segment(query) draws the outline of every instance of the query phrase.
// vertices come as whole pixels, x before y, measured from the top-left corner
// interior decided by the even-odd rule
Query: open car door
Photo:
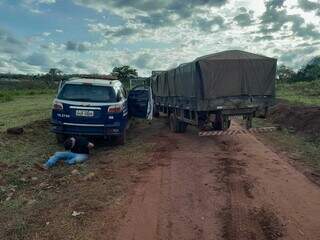
[[[153,102],[152,91],[150,86],[138,86],[129,91],[128,100],[129,117],[130,116],[131,116],[139,118],[143,118],[151,120],[153,115]]]

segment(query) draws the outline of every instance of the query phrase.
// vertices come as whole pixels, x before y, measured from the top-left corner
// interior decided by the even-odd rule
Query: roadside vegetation
[[[277,84],[277,98],[279,98],[287,101],[291,104],[296,105],[302,105],[300,104],[309,105],[315,105],[320,106],[320,79],[318,80],[308,81],[289,83],[281,83]]]
[[[0,80],[0,132],[12,127],[22,126],[34,121],[49,118],[53,98],[56,92],[56,83],[49,87],[45,82],[41,81],[36,82],[28,80],[16,81],[4,80]]]
[[[286,66],[282,65],[278,67],[277,74],[277,98],[281,99],[286,100],[291,104],[317,105],[320,105],[320,55],[310,60],[306,65],[301,67],[298,71],[294,71],[294,70]]]
[[[17,81],[17,80],[8,79],[2,80],[0,78],[0,103],[2,103],[12,101],[19,97],[30,96],[38,95],[49,94],[53,95],[54,94],[56,90],[57,84],[55,84],[48,86],[46,82],[42,81],[22,80]]]
[[[9,128],[21,126],[28,124],[35,121],[45,119],[49,119],[51,111],[52,101],[55,93],[46,93],[30,95],[22,95],[14,96],[12,100],[6,102],[0,103],[0,110],[1,108],[0,117],[0,132],[4,131]]]
[[[310,136],[298,134],[292,129],[283,128],[279,131],[276,131],[268,133],[263,133],[259,139],[267,144],[272,146],[281,154],[289,156],[293,162],[303,166],[308,167],[314,171],[320,173],[320,161],[319,157],[320,151],[320,138],[317,138]],[[266,126],[275,126],[270,120],[266,119],[259,119],[255,118],[253,123],[255,127]]]

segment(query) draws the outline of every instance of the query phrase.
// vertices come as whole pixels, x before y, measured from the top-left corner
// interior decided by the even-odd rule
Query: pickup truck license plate
[[[93,117],[94,115],[94,111],[84,110],[76,110],[76,116],[85,117]]]

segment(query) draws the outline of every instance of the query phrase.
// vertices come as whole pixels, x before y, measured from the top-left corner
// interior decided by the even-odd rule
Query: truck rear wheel
[[[159,118],[160,116],[159,108],[155,105],[154,106],[154,110],[153,115],[155,118]]]
[[[170,114],[169,117],[169,127],[171,131],[175,133],[179,132],[179,129],[177,124],[177,120],[174,114]]]
[[[213,124],[214,129],[220,131],[226,130],[230,128],[231,122],[231,121],[228,116],[221,114],[222,113],[217,113],[215,117],[215,120]]]
[[[187,127],[187,123],[183,122],[178,119],[174,113],[173,113],[171,114],[170,114],[169,118],[169,122],[170,130],[175,133],[184,133],[186,131]]]
[[[248,115],[246,118],[246,129],[248,129],[252,128],[252,124],[253,116],[252,115]]]
[[[179,132],[181,133],[185,133],[188,125],[187,123],[180,121],[179,122]]]

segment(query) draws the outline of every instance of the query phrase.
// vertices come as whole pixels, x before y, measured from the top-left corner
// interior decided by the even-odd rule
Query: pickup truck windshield
[[[58,99],[65,100],[75,101],[92,102],[116,102],[116,96],[115,92],[113,88],[108,86],[101,86],[85,84],[66,84],[62,89],[58,95]]]

